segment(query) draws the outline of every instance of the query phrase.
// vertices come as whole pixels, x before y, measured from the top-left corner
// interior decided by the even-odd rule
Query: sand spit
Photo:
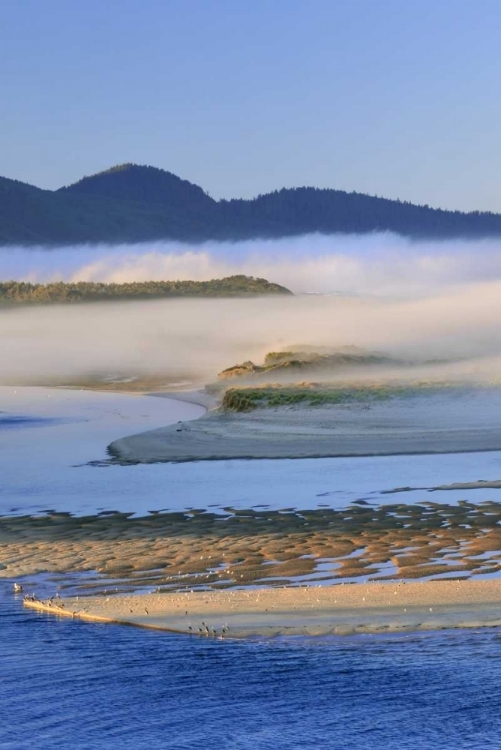
[[[306,407],[301,406],[257,409],[250,413],[211,412],[197,420],[126,437],[113,442],[108,449],[111,456],[120,463],[180,462],[198,460],[288,458],[303,458],[461,452],[501,450],[501,430],[499,416],[501,412],[501,393],[491,390],[448,394],[430,394],[372,402]]]
[[[92,621],[121,623],[211,638],[242,638],[255,636],[300,635],[312,636],[433,630],[448,628],[475,628],[489,626],[501,626],[501,580],[486,581],[439,581],[423,583],[398,583],[312,587],[211,592],[192,592],[130,596],[90,597],[41,601],[25,601],[25,606],[59,616],[67,616]]]

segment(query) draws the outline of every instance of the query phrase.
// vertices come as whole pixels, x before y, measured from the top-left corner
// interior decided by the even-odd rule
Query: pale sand
[[[167,427],[127,437],[113,442],[109,447],[110,454],[119,462],[156,462],[231,459],[298,458],[463,452],[501,450],[501,395],[491,392],[449,396],[428,395],[368,403],[306,407],[266,408],[243,414],[212,412],[195,421]]]
[[[114,622],[207,637],[241,638],[253,636],[300,635],[316,636],[329,634],[344,635],[359,633],[401,632],[450,628],[471,628],[501,626],[501,580],[485,581],[441,581],[409,584],[397,583],[295,588],[159,594],[127,596],[69,598],[61,600],[62,607],[54,600],[50,605],[39,602],[25,602],[26,606],[54,614],[96,621]]]

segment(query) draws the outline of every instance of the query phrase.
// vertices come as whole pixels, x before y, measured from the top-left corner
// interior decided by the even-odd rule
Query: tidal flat
[[[144,517],[132,517],[126,513],[105,513],[97,516],[75,517],[65,513],[53,513],[37,517],[17,516],[0,518],[0,576],[14,578],[45,572],[51,573],[94,571],[98,576],[120,581],[120,590],[135,590],[153,586],[159,592],[192,588],[221,589],[245,586],[274,586],[329,583],[428,579],[436,577],[481,577],[501,575],[501,502],[445,504],[427,502],[417,505],[398,503],[375,507],[362,503],[343,509],[281,510],[243,510],[227,508],[222,512],[197,511],[157,513]],[[102,578],[99,583],[86,581],[84,588],[108,588]]]
[[[24,406],[24,415],[47,418],[45,423],[21,421],[14,430],[10,420],[1,437],[14,466],[26,465],[26,441],[48,447],[33,457],[37,479],[26,493],[39,509],[23,511],[22,493],[18,491],[18,506],[0,518],[0,578],[21,581],[26,593],[36,589],[39,575],[57,576],[55,587],[65,600],[65,575],[92,616],[130,621],[102,608],[108,598],[114,608],[130,598],[128,615],[159,607],[159,618],[182,597],[201,597],[202,610],[211,613],[211,602],[220,601],[219,619],[240,596],[243,604],[252,596],[281,605],[285,620],[269,622],[270,606],[258,607],[252,616],[264,617],[258,632],[281,633],[304,597],[312,597],[307,617],[319,618],[317,623],[296,620],[297,632],[344,632],[351,627],[449,627],[497,623],[498,580],[501,576],[501,509],[495,475],[499,453],[363,457],[302,461],[204,462],[122,466],[100,461],[96,448],[119,424],[122,432],[141,421],[171,419],[174,433],[213,417],[178,424],[183,415],[196,416],[204,410],[166,398],[160,399],[44,389],[25,389],[15,396]],[[444,400],[428,393],[427,413],[422,416],[422,399],[384,403],[388,427],[417,431],[429,419],[438,439],[465,426],[465,438],[477,429],[489,436],[496,427],[496,404],[490,391],[483,389]],[[419,587],[397,614],[385,604],[382,619],[368,620],[358,609],[355,618],[347,601],[342,625],[320,606],[322,597],[347,591],[363,600],[362,588],[390,590],[415,583]],[[382,411],[357,407],[327,415],[331,426],[352,424],[353,440],[364,430],[377,440]],[[436,582],[444,585],[431,606],[434,612],[445,590],[458,591],[442,619],[423,614],[423,603]],[[119,471],[128,486],[114,509],[107,492]],[[86,495],[87,512],[70,504],[72,496]],[[281,412],[267,411],[269,424],[280,425]],[[311,409],[317,432],[323,430],[322,415]],[[59,615],[61,610],[38,601],[31,604]],[[479,584],[493,584],[476,598],[470,594]],[[281,478],[281,492],[270,478],[275,470]],[[245,611],[240,607],[240,633],[245,633]],[[135,499],[135,508],[126,508],[129,488]],[[482,467],[490,481],[474,482]],[[64,476],[60,497],[53,478]],[[156,498],[146,488],[154,475]],[[302,497],[301,475],[309,497]],[[30,474],[15,473],[23,483]],[[305,428],[298,424],[298,441]],[[146,492],[147,507],[139,502]]]

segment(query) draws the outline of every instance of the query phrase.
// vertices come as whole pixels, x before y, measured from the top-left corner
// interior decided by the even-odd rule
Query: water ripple
[[[498,665],[501,633],[497,630],[380,636],[260,639],[244,642],[218,642],[110,625],[83,623],[23,611],[19,602],[6,590],[0,593],[0,623],[3,647],[0,652],[0,746],[8,750],[67,748],[71,742],[73,750],[93,748],[193,748],[199,746],[209,750],[272,750],[327,747],[348,750],[405,750],[436,747],[442,750],[497,747],[501,723],[498,709],[501,696]]]

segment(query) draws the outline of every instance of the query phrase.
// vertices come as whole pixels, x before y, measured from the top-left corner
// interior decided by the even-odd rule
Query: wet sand
[[[114,622],[219,639],[259,636],[296,635],[311,636],[410,631],[501,626],[501,580],[491,581],[442,581],[410,584],[398,583],[335,586],[318,588],[312,587],[214,592],[191,592],[149,595],[72,598],[42,602],[25,601],[26,606],[60,616],[74,617],[92,621]]]
[[[90,573],[81,586],[82,593],[116,588],[123,592],[156,588],[164,592],[204,587],[217,590],[250,585],[264,587],[310,583],[363,582],[369,580],[416,580],[438,576],[454,577],[501,576],[501,504],[496,502],[444,504],[426,502],[412,505],[401,503],[374,507],[362,502],[343,509],[283,510],[232,510],[216,513],[201,510],[151,514],[142,518],[120,513],[81,517],[58,513],[35,517],[0,517],[0,577],[15,579],[45,573]]]
[[[129,436],[113,442],[107,449],[114,460],[124,463],[174,462],[227,459],[306,458],[490,451],[501,449],[501,394],[496,391],[486,393],[479,391],[452,395],[426,395],[378,402],[305,407],[265,408],[244,414],[212,411],[195,421]]]

